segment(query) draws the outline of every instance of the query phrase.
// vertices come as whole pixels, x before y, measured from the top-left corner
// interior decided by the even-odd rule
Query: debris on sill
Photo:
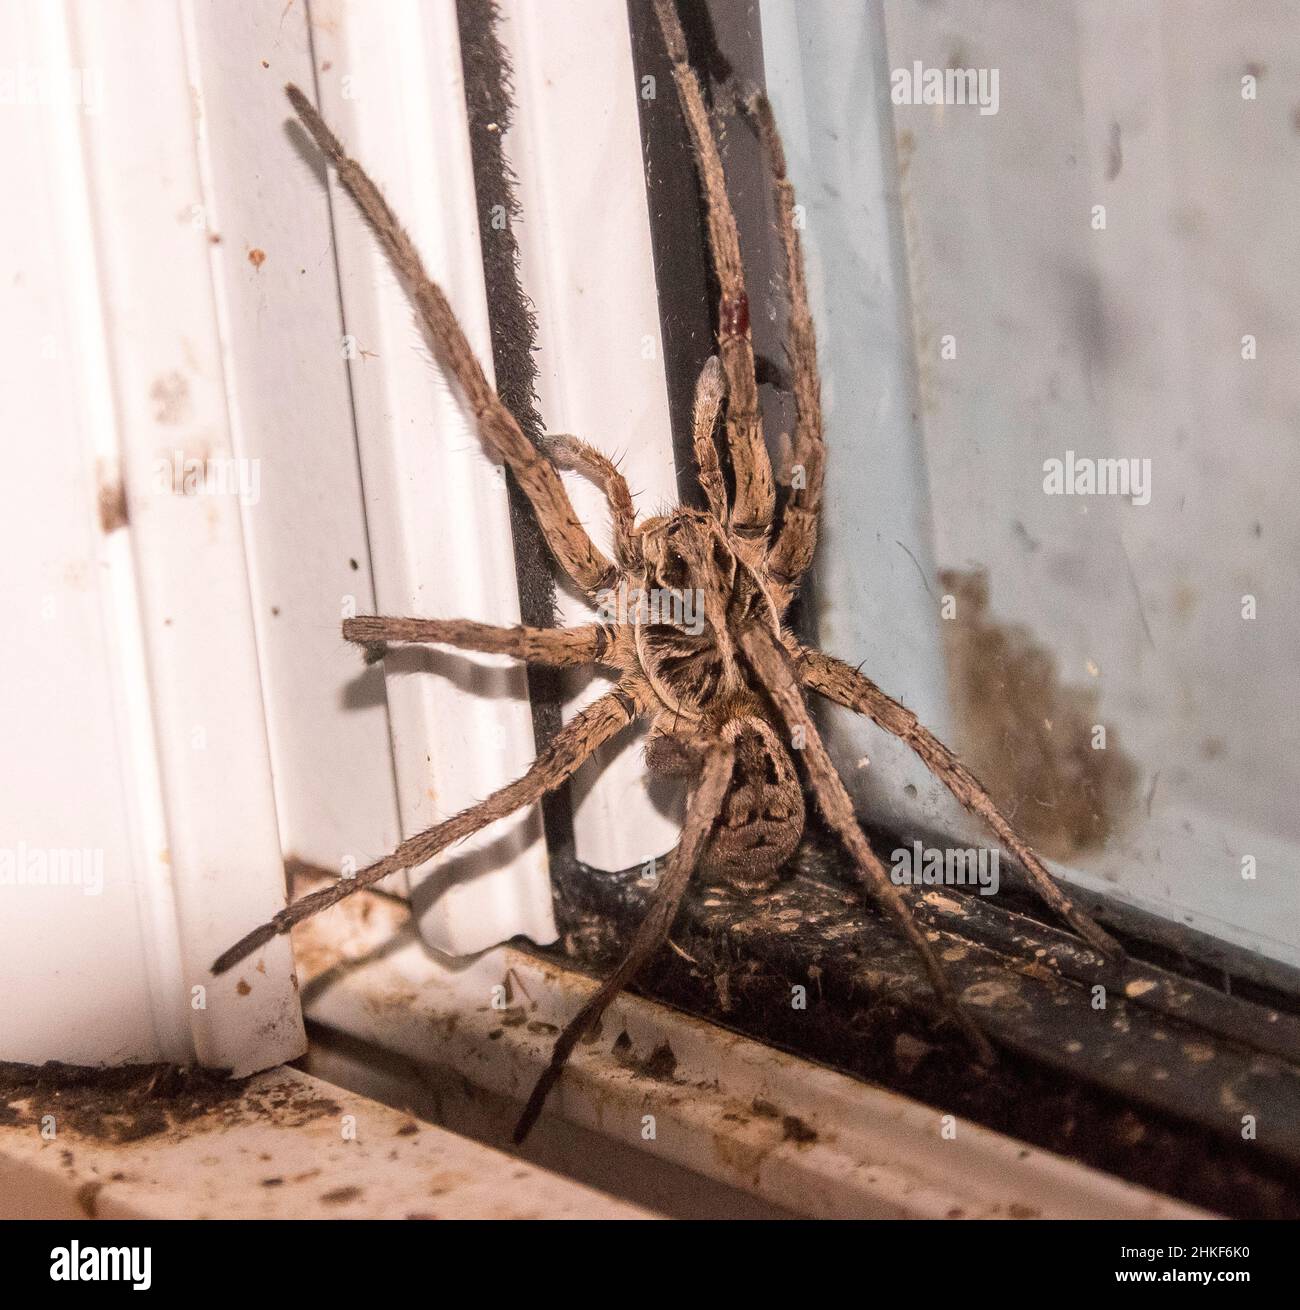
[[[63,1218],[563,1218],[648,1217],[648,1212],[380,1104],[285,1066],[242,1080],[228,1080],[219,1073],[157,1064],[95,1069],[54,1064],[40,1066],[1,1064],[0,1073],[0,1163],[7,1181],[0,1216]]]
[[[692,887],[673,932],[678,951],[662,950],[633,987],[639,993],[1140,1185],[1215,1211],[1243,1217],[1300,1217],[1300,1183],[1292,1156],[1300,1147],[1300,1019],[1259,988],[1257,1000],[1228,1014],[1222,994],[1144,962],[1113,970],[1066,933],[1021,913],[992,912],[978,897],[952,897],[953,905],[918,904],[926,928],[959,992],[974,1004],[1001,1052],[996,1068],[982,1068],[938,1008],[907,944],[880,921],[839,869],[840,857],[814,825],[787,878],[769,893],[746,897],[722,887]],[[611,876],[553,862],[565,952],[597,977],[610,968],[643,908],[635,871]],[[1273,1125],[1267,1142],[1241,1138],[1241,1116],[1254,1110]],[[1098,977],[1105,980],[1108,1007],[1099,1013],[1089,1002]]]
[[[240,1100],[248,1080],[231,1081],[225,1071],[166,1064],[139,1064],[114,1067],[89,1067],[50,1061],[40,1066],[0,1061],[0,1126],[39,1126],[46,1115],[90,1140],[113,1144],[142,1140],[216,1115]]]
[[[529,1155],[592,1186],[682,1217],[941,1217],[957,1210],[963,1217],[1051,1216],[1206,1217],[1208,1213],[1061,1160],[965,1121],[951,1143],[940,1139],[941,1118],[930,1106],[871,1087],[699,1018],[624,994],[568,1066],[558,1098],[525,1147]],[[508,945],[451,970],[423,948],[410,922],[394,940],[385,937],[374,915],[364,931],[343,907],[295,928],[294,938],[310,937],[312,952],[347,954],[354,963],[327,971],[323,987],[307,986],[314,1072],[494,1145],[507,1141],[522,1099],[550,1058],[553,1037],[533,1025],[557,1026],[592,994],[591,978]],[[514,976],[529,1022],[501,1026],[502,979]]]

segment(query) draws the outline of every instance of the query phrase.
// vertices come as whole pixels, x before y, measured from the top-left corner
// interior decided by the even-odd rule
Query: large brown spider
[[[501,628],[465,620],[359,617],[344,622],[344,637],[358,643],[424,642],[507,655],[557,668],[599,664],[617,672],[619,684],[555,735],[523,776],[456,816],[402,842],[392,853],[357,873],[291,904],[218,958],[212,972],[222,973],[280,933],[394,872],[422,865],[444,849],[560,787],[599,747],[642,716],[651,720],[646,763],[657,774],[689,780],[684,826],[625,957],[565,1028],[514,1132],[518,1142],[527,1134],[575,1045],[665,940],[694,870],[754,892],[771,884],[802,838],[806,805],[791,749],[801,757],[811,794],[851,858],[853,870],[911,941],[936,991],[984,1060],[993,1056],[988,1041],[963,1010],[895,884],[865,838],[805,701],[805,688],[859,712],[908,744],[969,812],[983,819],[1020,862],[1042,897],[1087,941],[1106,954],[1119,954],[1118,944],[1068,899],[970,772],[912,713],[847,664],[801,643],[781,624],[816,546],[824,464],[819,376],[791,183],[770,105],[757,91],[743,101],[764,145],[775,189],[790,309],[787,346],[794,380],[795,421],[787,483],[792,487],[777,522],[773,475],[761,427],[748,308],[736,224],[713,131],[672,0],[654,0],[706,202],[708,243],[721,292],[717,326],[718,353],[698,379],[693,420],[694,452],[708,511],[680,508],[637,523],[627,483],[608,459],[575,437],[554,437],[539,451],[490,387],[446,299],[379,191],[295,86],[286,90],[296,112],[366,216],[405,283],[440,358],[455,376],[491,455],[507,463],[530,501],[555,560],[594,599],[626,585],[630,595],[698,598],[703,624],[676,625],[659,614],[573,628]],[[602,486],[612,515],[616,563],[597,549],[575,514],[556,467],[578,470]],[[714,435],[720,415],[735,488],[729,496]]]

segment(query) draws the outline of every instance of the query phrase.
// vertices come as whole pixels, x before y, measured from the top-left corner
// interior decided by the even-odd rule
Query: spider
[[[1097,950],[1118,957],[1119,945],[1068,898],[972,774],[908,709],[842,661],[803,644],[781,623],[815,554],[823,484],[824,448],[816,347],[790,181],[773,112],[764,95],[753,90],[739,100],[760,138],[774,186],[789,308],[787,348],[793,379],[795,421],[785,484],[791,488],[778,517],[774,479],[762,428],[740,246],[717,143],[673,0],[653,0],[704,197],[708,244],[720,289],[715,354],[697,380],[692,425],[694,457],[707,511],[681,507],[637,522],[627,482],[606,457],[576,437],[559,436],[534,446],[490,386],[442,290],[430,279],[413,244],[380,192],[294,85],[285,89],[295,111],[366,217],[405,284],[438,355],[455,377],[489,454],[509,467],[529,500],[557,564],[593,600],[618,594],[696,598],[703,623],[666,622],[662,611],[571,628],[503,628],[465,620],[359,617],[343,622],[343,637],[380,653],[388,643],[420,642],[506,655],[552,667],[601,666],[616,673],[617,685],[555,734],[525,773],[478,804],[406,840],[379,862],[289,905],[222,955],[212,967],[218,975],[291,927],[395,872],[419,866],[446,848],[562,786],[596,750],[639,719],[650,720],[645,762],[652,773],[688,781],[684,824],[625,956],[563,1030],[513,1133],[517,1144],[527,1135],[576,1044],[665,941],[694,871],[753,893],[772,885],[802,838],[806,812],[797,756],[812,797],[850,857],[852,872],[911,942],[939,998],[985,1063],[993,1058],[988,1040],[963,1009],[901,894],[867,841],[808,708],[807,690],[854,710],[905,741],[969,812],[984,821],[1019,861],[1043,900]],[[594,544],[574,512],[557,468],[576,470],[602,488],[612,519],[613,561]],[[718,437],[732,471],[724,477]]]

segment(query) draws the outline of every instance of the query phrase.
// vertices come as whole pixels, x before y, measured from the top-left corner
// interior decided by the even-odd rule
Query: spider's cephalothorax
[[[640,526],[641,568],[638,612],[630,616],[631,641],[639,667],[663,715],[671,715],[672,732],[652,735],[645,755],[650,771],[669,777],[691,777],[696,753],[679,749],[683,729],[706,740],[721,739],[732,746],[734,762],[729,788],[700,858],[701,873],[745,890],[759,890],[773,882],[802,837],[805,814],[803,794],[794,765],[762,702],[751,689],[751,678],[736,635],[755,623],[780,636],[780,626],[774,603],[760,573],[741,561],[744,551],[715,516],[683,508]]]
[[[636,608],[622,618],[632,626],[637,661],[661,704],[676,716],[679,725],[693,723],[719,699],[739,693],[752,685],[736,637],[750,623],[762,624],[779,636],[780,624],[772,598],[761,574],[742,562],[727,528],[706,512],[680,508],[667,516],[651,519],[638,528],[643,564],[635,579]]]
[[[697,75],[691,66],[673,0],[653,0],[703,191],[709,248],[720,289],[717,348],[697,385],[692,437],[699,481],[708,510],[679,509],[637,524],[627,482],[605,456],[572,436],[531,443],[489,384],[449,304],[381,194],[296,87],[286,89],[296,112],[360,207],[406,284],[436,353],[459,384],[489,454],[508,465],[531,504],[557,563],[602,613],[602,621],[577,628],[500,628],[471,621],[369,617],[346,620],[344,636],[374,651],[398,641],[434,642],[559,667],[599,664],[617,673],[618,687],[586,708],[551,739],[525,774],[462,813],[409,838],[376,863],[290,905],[218,958],[212,971],[223,972],[293,925],[398,871],[417,867],[464,838],[560,787],[600,747],[638,718],[651,722],[646,762],[654,772],[686,780],[685,823],[625,958],[565,1028],[516,1128],[517,1142],[527,1133],[577,1042],[665,939],[695,870],[750,890],[768,885],[794,850],[803,831],[805,786],[850,857],[850,869],[911,942],[936,992],[983,1059],[993,1058],[987,1040],[963,1010],[897,886],[866,840],[809,711],[806,690],[858,711],[906,742],[970,812],[983,820],[1018,860],[1040,894],[1095,950],[1117,955],[1117,943],[1071,903],[970,772],[907,710],[854,668],[801,643],[779,621],[813,559],[822,497],[824,455],[817,359],[791,185],[771,109],[758,91],[740,98],[770,161],[789,302],[787,346],[793,382],[795,422],[785,484],[792,488],[777,516],[771,465],[762,431],[739,240],[717,145]],[[596,547],[575,514],[556,468],[576,469],[603,487],[610,509],[615,562]],[[719,440],[729,454],[730,486],[722,474]]]

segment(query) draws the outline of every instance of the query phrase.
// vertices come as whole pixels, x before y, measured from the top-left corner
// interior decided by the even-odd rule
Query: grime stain
[[[101,480],[98,493],[98,506],[101,529],[107,535],[129,524],[129,514],[125,490],[121,479],[107,481]]]
[[[818,1132],[796,1115],[787,1115],[782,1118],[783,1140],[793,1142],[800,1146],[810,1145],[818,1140]]]
[[[1122,170],[1123,164],[1122,137],[1121,129],[1118,122],[1111,121],[1107,155],[1106,174],[1107,180],[1114,180]]]
[[[1055,658],[1023,628],[999,624],[988,615],[989,587],[985,572],[946,570],[939,575],[944,589],[956,599],[956,617],[943,625],[951,694],[959,725],[959,754],[1023,836],[1043,854],[1059,860],[1102,848],[1134,808],[1139,769],[1119,747],[1115,727],[1106,724],[1106,749],[1092,748],[1100,692],[1097,686],[1066,686],[1060,681]]]
[[[98,1195],[106,1184],[101,1180],[90,1180],[80,1186],[77,1191],[76,1196],[78,1204],[84,1213],[90,1218],[98,1218]]]
[[[620,1064],[641,1076],[662,1082],[674,1082],[678,1061],[669,1043],[665,1041],[656,1046],[647,1057],[639,1058],[633,1053],[632,1044],[625,1031],[616,1041],[612,1049]]]
[[[712,1145],[715,1156],[724,1167],[738,1176],[749,1180],[751,1185],[758,1186],[763,1163],[772,1148],[769,1143],[752,1141],[741,1135],[725,1133],[713,1136]]]
[[[155,379],[150,390],[150,397],[153,402],[155,422],[167,426],[177,426],[187,419],[190,409],[190,396],[189,385],[184,375],[174,370],[169,373],[160,375]]]
[[[250,248],[247,253],[248,262],[256,269],[260,269],[266,259],[266,254],[261,248]]]

